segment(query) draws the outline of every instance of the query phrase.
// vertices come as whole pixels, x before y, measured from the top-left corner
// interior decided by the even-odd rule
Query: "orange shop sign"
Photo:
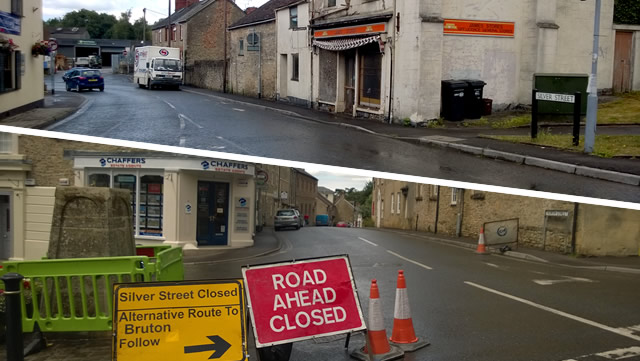
[[[362,25],[328,29],[318,30],[314,31],[314,38],[327,38],[344,36],[363,35],[382,33],[386,32],[386,23],[377,23],[375,24]]]
[[[467,20],[444,19],[444,34],[457,35],[487,36],[502,37],[513,37],[515,33],[515,22],[509,22],[483,21]]]

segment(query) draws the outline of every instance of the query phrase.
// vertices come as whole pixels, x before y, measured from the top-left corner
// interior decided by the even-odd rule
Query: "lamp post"
[[[596,0],[596,4],[594,26],[594,35],[592,61],[592,68],[588,83],[587,114],[585,132],[584,153],[592,153],[594,149],[595,138],[597,119],[598,97],[597,92],[597,70],[599,51],[600,22],[601,0]]]

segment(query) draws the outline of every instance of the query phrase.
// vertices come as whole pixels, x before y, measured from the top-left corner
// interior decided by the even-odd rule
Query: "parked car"
[[[340,227],[347,228],[351,226],[346,222],[342,221],[341,221],[339,222],[337,222],[336,227]]]
[[[296,214],[297,214],[300,227],[304,227],[304,221],[303,217],[300,212],[296,209],[295,208]]]
[[[104,78],[99,70],[83,68],[76,68],[62,75],[66,85],[66,90],[69,91],[74,90],[79,92],[83,89],[99,89],[100,91],[104,91]]]
[[[65,81],[69,78],[71,73],[77,70],[89,69],[90,68],[80,67],[73,67],[65,72],[62,76],[63,81]]]
[[[325,214],[320,214],[322,215],[316,215],[316,217],[315,222],[316,226],[329,226],[329,216]]]
[[[300,229],[300,225],[299,214],[296,209],[281,209],[283,210],[278,210],[274,218],[274,229],[277,231],[283,228],[291,227],[296,229],[296,230]]]

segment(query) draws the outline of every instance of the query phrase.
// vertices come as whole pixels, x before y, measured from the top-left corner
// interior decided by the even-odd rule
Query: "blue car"
[[[64,74],[63,79],[65,82],[67,91],[75,90],[79,92],[84,89],[99,89],[100,91],[104,91],[104,78],[99,70],[84,68],[74,68]]]

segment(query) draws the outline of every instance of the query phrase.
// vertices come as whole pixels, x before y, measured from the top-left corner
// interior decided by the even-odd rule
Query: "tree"
[[[116,20],[115,16],[104,13],[98,13],[92,10],[82,9],[77,11],[73,11],[64,15],[62,19],[52,19],[51,23],[56,23],[55,26],[70,27],[85,27],[89,33],[90,37],[99,39],[101,38],[105,38],[105,34],[113,27],[117,20]]]
[[[640,25],[640,0],[615,0],[614,15],[614,23],[619,24],[635,24]]]
[[[134,22],[133,27],[134,39],[137,40],[141,40],[145,39],[147,40],[151,40],[152,33],[151,28],[144,18],[145,17],[140,18]],[[146,33],[146,34],[143,38],[143,28]]]
[[[117,22],[115,23],[111,29],[111,39],[128,39],[132,40],[135,39],[134,28],[130,21],[131,15],[131,8],[125,12],[121,13],[121,15]]]

